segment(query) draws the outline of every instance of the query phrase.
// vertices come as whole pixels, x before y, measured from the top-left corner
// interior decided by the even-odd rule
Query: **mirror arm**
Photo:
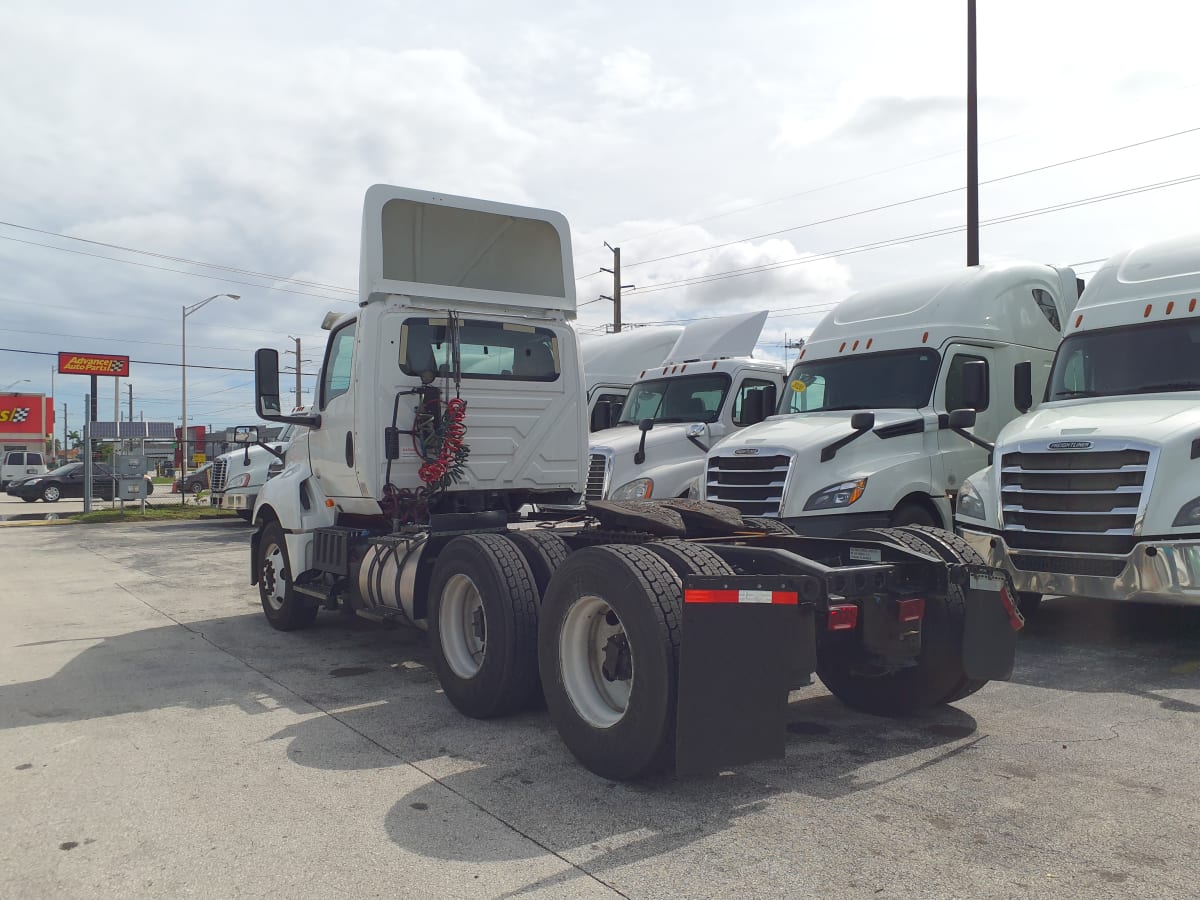
[[[700,439],[692,435],[688,435],[688,440],[701,450],[704,454],[708,454],[709,448]]]
[[[834,459],[838,451],[850,443],[867,433],[873,430],[874,424],[869,427],[861,430],[855,430],[848,435],[821,448],[820,457],[820,462],[824,462]]]
[[[988,465],[992,465],[992,457],[994,450],[994,445],[979,438],[964,429],[950,427],[950,430],[962,437],[971,443],[980,447],[988,452]]]

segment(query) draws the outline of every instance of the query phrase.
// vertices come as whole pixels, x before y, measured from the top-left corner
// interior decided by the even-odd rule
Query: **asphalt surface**
[[[1,529],[0,658],[0,897],[94,897],[859,897],[1194,896],[1199,868],[1194,836],[1200,823],[1200,611],[1052,600],[1022,639],[1015,679],[913,721],[884,720],[850,712],[817,686],[794,696],[787,759],[745,767],[720,778],[615,784],[589,774],[568,755],[542,710],[488,723],[466,720],[440,695],[423,635],[325,613],[310,631],[284,635],[267,627],[248,579],[248,528],[234,521]]]

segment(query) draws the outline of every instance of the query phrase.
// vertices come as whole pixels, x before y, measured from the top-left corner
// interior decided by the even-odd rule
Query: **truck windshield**
[[[887,408],[918,409],[928,405],[939,368],[939,354],[931,349],[914,349],[800,362],[793,368],[781,402],[780,413]]]
[[[1180,320],[1075,333],[1064,340],[1057,353],[1047,388],[1046,400],[1059,400],[1072,398],[1200,390],[1200,322],[1193,319]]]
[[[634,385],[624,404],[618,424],[633,424],[648,419],[658,422],[715,422],[718,417],[731,383],[730,375],[718,371],[699,374],[643,381]]]

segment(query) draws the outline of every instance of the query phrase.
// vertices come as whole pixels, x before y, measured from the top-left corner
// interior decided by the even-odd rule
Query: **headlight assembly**
[[[1191,500],[1180,508],[1172,523],[1172,527],[1179,527],[1200,526],[1200,496]]]
[[[609,499],[614,500],[628,500],[649,499],[653,489],[653,480],[648,478],[639,478],[625,484],[611,492]]]
[[[957,497],[956,516],[980,520],[986,520],[985,506],[980,495],[969,478],[962,482]]]
[[[804,507],[805,511],[830,509],[846,507],[856,502],[864,493],[867,482],[866,477],[855,480],[847,481],[828,486],[815,493],[809,498]]]

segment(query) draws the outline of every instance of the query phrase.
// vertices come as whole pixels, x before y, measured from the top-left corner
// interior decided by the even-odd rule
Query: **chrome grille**
[[[589,457],[589,466],[585,490],[585,500],[601,500],[607,495],[608,483],[611,471],[611,455],[592,452]]]
[[[220,457],[213,461],[213,465],[210,474],[210,487],[212,491],[224,491],[227,478],[228,460]]]
[[[734,507],[745,515],[762,516],[779,516],[792,459],[791,455],[769,452],[758,455],[726,455],[709,457],[707,465],[705,499]]]
[[[1089,450],[1060,451],[1023,447],[1001,456],[1000,471],[1003,530],[1006,542],[1014,550],[1053,551],[1108,555],[1126,555],[1136,543],[1135,532],[1144,494],[1153,467],[1151,450],[1111,440]]]

